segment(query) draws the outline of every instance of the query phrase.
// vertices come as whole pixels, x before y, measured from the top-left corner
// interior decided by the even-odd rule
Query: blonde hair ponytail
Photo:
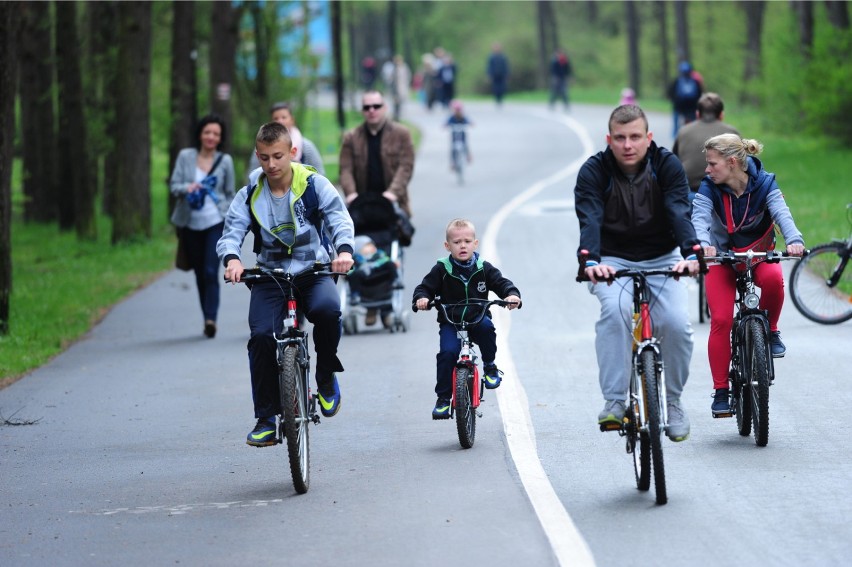
[[[737,135],[733,134],[723,134],[713,137],[707,140],[704,145],[704,151],[711,149],[720,153],[723,157],[736,159],[744,172],[747,168],[747,156],[754,156],[759,154],[763,151],[763,146],[758,140],[741,138]]]

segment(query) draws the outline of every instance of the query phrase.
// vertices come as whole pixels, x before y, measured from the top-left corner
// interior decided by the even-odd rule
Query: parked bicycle
[[[729,373],[730,412],[713,412],[713,418],[736,417],[737,427],[740,435],[749,436],[753,427],[755,443],[759,446],[766,446],[768,442],[769,414],[769,388],[774,380],[774,363],[770,348],[770,327],[767,311],[759,308],[759,297],[754,279],[755,266],[762,262],[776,263],[782,260],[793,260],[799,257],[776,251],[760,252],[751,250],[744,252],[729,252],[715,256],[705,256],[705,262],[729,265],[735,267],[737,296],[735,304],[736,311],[731,332],[731,365]]]
[[[646,279],[654,276],[683,277],[687,274],[667,270],[647,270],[623,269],[616,272],[610,281],[619,278],[631,278],[633,283],[633,314],[632,319],[633,349],[633,360],[624,417],[621,424],[600,424],[601,431],[616,431],[626,439],[626,452],[633,456],[635,480],[639,491],[648,491],[650,487],[651,471],[653,470],[656,504],[661,505],[668,503],[662,442],[668,419],[664,369],[660,339],[654,336],[650,305],[652,299]],[[578,282],[590,281],[583,270],[589,253],[582,249],[579,258]],[[706,271],[700,246],[696,246],[695,250],[699,260],[702,273]]]
[[[461,342],[461,349],[452,376],[451,417],[455,417],[459,441],[464,449],[470,448],[474,445],[476,432],[476,417],[482,417],[479,407],[484,393],[484,377],[479,374],[478,355],[474,344],[470,339],[468,330],[481,322],[492,305],[504,307],[514,303],[496,299],[492,300],[470,298],[462,302],[444,304],[437,298],[429,302],[429,307],[435,306],[442,311],[447,321],[454,327]],[[473,317],[466,318],[472,311]]]
[[[283,333],[274,336],[277,346],[279,394],[281,402],[279,428],[275,443],[282,443],[286,440],[289,464],[294,487],[299,494],[308,492],[310,481],[310,457],[309,424],[320,424],[320,418],[317,408],[317,395],[310,390],[310,357],[308,333],[301,328],[300,311],[296,295],[300,278],[317,275],[328,276],[344,274],[329,271],[331,264],[316,264],[312,267],[294,275],[281,269],[271,269],[260,267],[245,269],[240,280],[248,285],[261,282],[276,282],[286,298],[286,309],[283,322]]]
[[[809,253],[793,266],[790,276],[790,295],[794,304],[801,314],[812,321],[823,324],[838,324],[852,319],[852,269],[849,265],[852,254],[852,229],[846,241],[837,239],[829,243],[821,244],[811,249]],[[852,226],[852,202],[847,207],[847,218]]]

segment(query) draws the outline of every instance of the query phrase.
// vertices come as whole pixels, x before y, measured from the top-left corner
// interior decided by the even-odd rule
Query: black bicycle
[[[320,424],[320,416],[317,411],[317,395],[310,390],[310,358],[308,333],[301,329],[300,312],[296,294],[300,282],[308,277],[346,275],[329,271],[331,265],[318,263],[304,271],[292,274],[284,270],[259,267],[244,270],[240,280],[249,285],[262,282],[275,282],[286,297],[287,308],[284,314],[283,333],[276,335],[279,391],[281,407],[278,433],[275,443],[283,443],[286,438],[290,470],[294,486],[298,493],[303,494],[308,491],[310,482],[310,459],[309,424]]]
[[[655,487],[656,504],[661,505],[667,504],[667,494],[663,454],[662,437],[668,424],[666,392],[663,359],[660,340],[653,335],[653,325],[650,312],[651,296],[646,279],[653,276],[682,277],[688,275],[670,270],[646,270],[625,269],[617,271],[609,281],[619,278],[631,278],[633,283],[633,302],[632,333],[634,337],[632,351],[632,368],[624,417],[621,424],[600,424],[601,431],[616,431],[626,439],[626,452],[633,456],[634,471],[637,488],[641,491],[649,491],[652,467]],[[582,250],[579,257],[580,265],[576,281],[589,282],[584,270],[588,252]],[[695,251],[699,261],[701,274],[706,271],[701,248],[696,246]]]
[[[809,253],[793,266],[790,276],[790,295],[794,304],[801,314],[812,321],[823,324],[838,324],[852,319],[852,269],[849,265],[852,254],[852,230],[846,241],[837,239],[829,243],[821,244],[811,249]],[[852,226],[852,202],[847,207],[847,218]]]
[[[759,446],[766,446],[768,442],[769,424],[769,388],[774,380],[774,364],[770,348],[770,329],[767,311],[759,308],[759,298],[754,280],[754,268],[762,262],[776,263],[782,260],[793,260],[799,257],[780,252],[749,252],[730,252],[705,258],[706,262],[730,265],[735,268],[737,294],[735,315],[731,332],[731,365],[729,373],[730,391],[730,412],[713,412],[713,418],[736,416],[737,427],[740,435],[749,436],[753,426],[755,443]]]

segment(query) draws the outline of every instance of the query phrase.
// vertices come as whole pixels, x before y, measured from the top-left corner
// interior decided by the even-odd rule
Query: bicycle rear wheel
[[[472,394],[474,389],[473,384],[474,376],[470,369],[465,367],[458,367],[456,371],[455,396],[455,415],[458,435],[461,446],[466,449],[470,448],[474,445],[476,430],[476,411],[473,405]]]
[[[759,446],[766,446],[768,442],[769,412],[769,387],[770,381],[769,356],[766,341],[765,329],[760,321],[752,319],[747,322],[746,335],[746,352],[747,358],[743,361],[749,370],[748,374],[750,401],[755,442]]]
[[[304,368],[298,362],[298,349],[294,344],[283,347],[279,372],[279,383],[282,411],[281,427],[286,441],[290,468],[294,487],[299,494],[308,492],[310,480],[309,425],[310,419],[308,412],[308,394]]]
[[[794,264],[790,277],[790,294],[794,304],[801,314],[812,321],[823,324],[838,324],[852,319],[852,267],[849,267],[850,252],[845,243],[836,242],[820,245],[812,249],[809,254]]]
[[[648,435],[651,457],[651,463],[653,468],[656,499],[658,505],[666,504],[667,496],[662,444],[662,406],[659,394],[660,376],[657,370],[656,356],[653,350],[649,349],[641,353],[642,370],[641,374],[644,393],[644,400],[647,419]]]

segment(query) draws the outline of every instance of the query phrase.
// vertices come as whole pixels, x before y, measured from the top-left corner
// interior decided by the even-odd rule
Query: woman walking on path
[[[235,194],[235,173],[231,156],[218,150],[225,133],[225,123],[216,115],[208,115],[200,120],[196,132],[196,147],[180,150],[170,181],[170,191],[177,199],[171,221],[177,228],[191,266],[194,272],[204,321],[204,335],[212,339],[216,333],[216,322],[220,299],[219,266],[216,245],[222,234],[225,215]]]

